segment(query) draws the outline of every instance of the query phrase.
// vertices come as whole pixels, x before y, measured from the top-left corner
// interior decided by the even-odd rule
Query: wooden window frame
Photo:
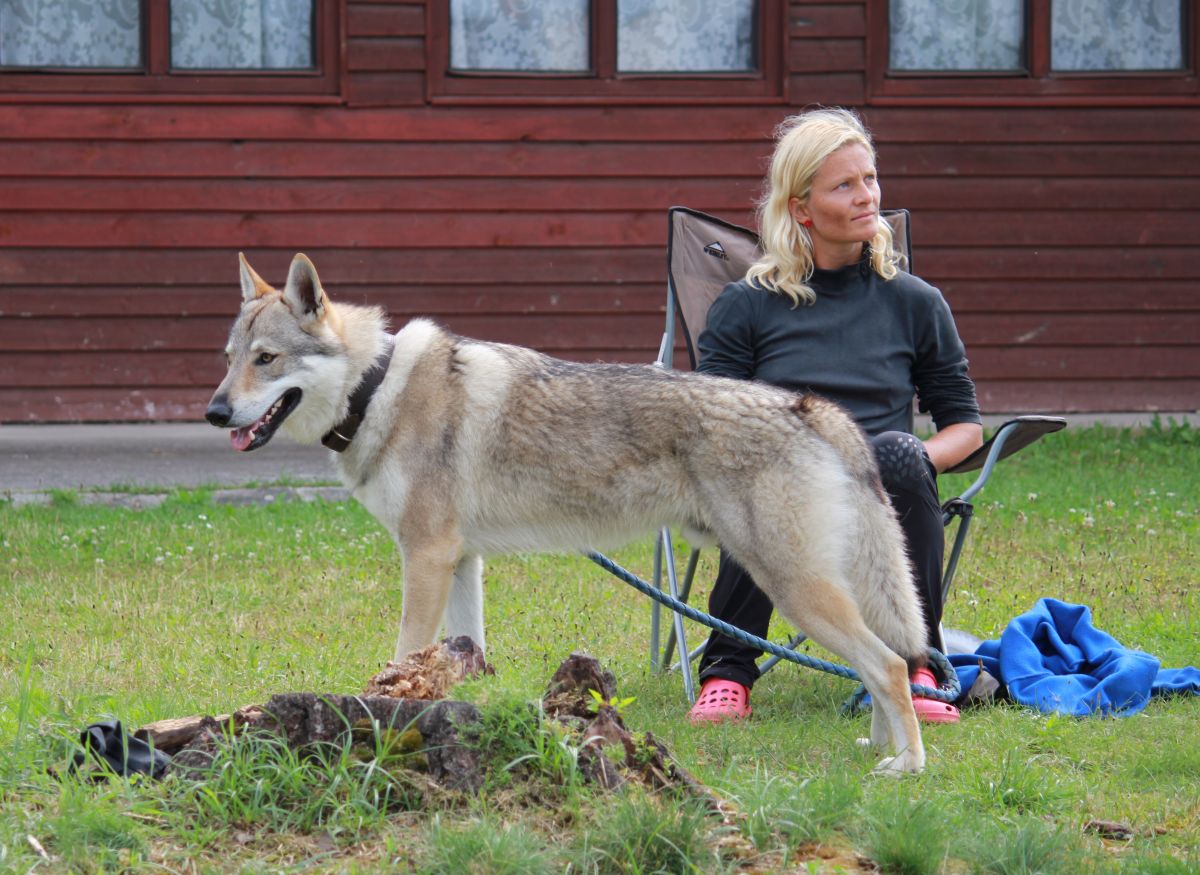
[[[746,72],[665,72],[623,73],[616,71],[617,18],[615,0],[590,0],[592,70],[576,73],[451,71],[449,1],[427,3],[427,97],[431,103],[525,103],[552,102],[657,103],[769,102],[784,100],[783,62],[787,30],[784,14],[788,0],[758,0],[758,19],[756,23],[758,69]]]
[[[867,3],[868,65],[868,99],[873,103],[920,101],[1012,101],[1038,103],[1060,100],[1068,102],[1109,101],[1145,102],[1150,99],[1193,103],[1200,95],[1200,77],[1196,59],[1200,56],[1200,17],[1189,3],[1184,2],[1182,27],[1186,40],[1183,69],[1166,71],[1055,71],[1050,68],[1051,0],[1025,0],[1026,31],[1024,69],[1016,71],[994,72],[964,71],[893,71],[889,69],[889,1]]]
[[[340,3],[336,0],[314,0],[314,67],[310,70],[216,70],[172,69],[170,63],[170,0],[142,0],[142,67],[125,70],[82,68],[35,69],[0,66],[0,100],[74,98],[85,95],[117,96],[136,100],[178,95],[212,95],[227,98],[256,100],[298,97],[321,97],[337,95],[340,78]]]

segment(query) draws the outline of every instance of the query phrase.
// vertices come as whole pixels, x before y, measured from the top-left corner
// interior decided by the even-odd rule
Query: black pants
[[[885,432],[871,439],[879,464],[882,481],[903,529],[925,620],[928,642],[940,643],[939,627],[942,611],[941,577],[944,552],[944,532],[936,482],[936,471],[919,439],[903,432]],[[773,605],[740,565],[722,550],[717,578],[709,600],[709,614],[761,638],[766,638]],[[760,675],[755,660],[762,656],[762,651],[714,631],[700,663],[700,679],[721,678],[751,687]]]

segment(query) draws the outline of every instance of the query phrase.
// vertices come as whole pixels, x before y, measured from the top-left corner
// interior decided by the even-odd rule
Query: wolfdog
[[[229,369],[206,410],[210,424],[231,428],[232,448],[245,452],[265,445],[281,425],[299,442],[326,443],[350,492],[389,530],[402,552],[405,578],[396,658],[431,643],[443,622],[448,635],[469,635],[483,647],[482,556],[506,551],[609,549],[668,524],[716,540],[747,569],[785,618],[855,667],[874,700],[871,742],[893,753],[876,767],[886,772],[920,771],[926,759],[908,685],[908,670],[925,659],[924,628],[899,526],[881,486],[873,454],[853,420],[834,403],[757,384],[643,366],[571,363],[524,348],[461,338],[425,319],[414,319],[392,336],[380,308],[331,302],[307,256],[295,255],[282,292],[270,287],[240,255],[242,304],[225,348]]]

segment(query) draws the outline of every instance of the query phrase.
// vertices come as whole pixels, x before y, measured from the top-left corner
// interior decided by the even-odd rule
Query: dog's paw
[[[890,777],[899,777],[905,774],[916,774],[922,771],[924,764],[922,760],[906,751],[895,756],[883,759],[873,770],[872,774]]]

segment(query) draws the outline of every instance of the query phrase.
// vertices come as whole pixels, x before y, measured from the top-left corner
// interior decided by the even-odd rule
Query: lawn
[[[766,676],[754,689],[755,716],[746,726],[689,727],[679,677],[651,673],[646,655],[649,602],[581,557],[519,556],[491,560],[486,573],[488,648],[496,676],[467,683],[459,692],[479,705],[500,749],[495,773],[478,796],[413,794],[408,784],[345,755],[314,762],[276,748],[230,749],[222,771],[203,780],[91,782],[63,774],[80,729],[96,720],[115,717],[131,728],[166,717],[224,713],[286,691],[358,693],[391,654],[401,603],[400,564],[389,538],[358,505],[285,503],[241,508],[217,504],[201,490],[174,493],[158,508],[136,511],[82,505],[68,492],[46,507],[0,507],[0,591],[7,609],[0,618],[0,871],[833,872],[1192,872],[1200,870],[1200,699],[1158,699],[1130,719],[1067,718],[1000,704],[966,711],[960,725],[925,728],[930,764],[921,776],[892,780],[868,776],[876,756],[856,746],[870,719],[837,714],[852,684],[788,664]],[[1200,431],[1168,423],[1136,433],[1096,427],[1056,434],[1009,460],[977,501],[977,521],[947,611],[947,624],[990,639],[1043,595],[1091,606],[1097,627],[1173,666],[1199,665]],[[727,802],[717,815],[681,796],[594,790],[546,752],[571,753],[570,738],[528,717],[554,669],[572,650],[587,650],[615,673],[625,722],[633,732],[652,730],[679,762]],[[649,571],[648,541],[615,554],[627,568]],[[1128,839],[1106,837],[1084,826],[1099,819],[1129,827]],[[708,557],[698,578],[706,584],[714,570]],[[968,482],[946,478],[944,496]]]

